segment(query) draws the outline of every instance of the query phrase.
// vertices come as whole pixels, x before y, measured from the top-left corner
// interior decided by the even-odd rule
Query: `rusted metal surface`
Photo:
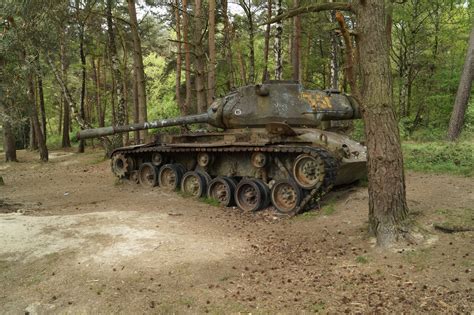
[[[262,85],[243,87],[213,103],[206,113],[125,126],[111,127],[80,131],[79,138],[86,138],[136,130],[197,123],[206,123],[224,130],[220,132],[210,132],[167,134],[158,134],[152,143],[115,149],[111,155],[114,173],[121,178],[141,181],[145,186],[155,186],[157,181],[165,188],[172,189],[180,188],[186,193],[196,197],[207,196],[218,200],[221,205],[230,206],[235,204],[243,210],[254,211],[263,208],[271,202],[279,212],[287,215],[297,213],[329,191],[333,186],[350,183],[366,175],[366,148],[343,134],[326,130],[324,125],[333,120],[360,119],[359,105],[349,96],[336,91],[306,90],[301,85],[289,82],[270,82]]]
[[[172,126],[202,123],[207,123],[215,127],[227,129],[251,127],[265,127],[269,124],[283,123],[289,126],[300,126],[317,127],[321,125],[321,121],[334,120],[356,119],[360,117],[358,106],[350,96],[339,93],[334,93],[318,90],[306,90],[300,84],[288,83],[275,83],[243,87],[223,98],[215,101],[210,107],[206,113],[175,118],[158,120],[122,126],[107,127],[78,131],[78,139],[84,139],[110,135],[118,133]]]

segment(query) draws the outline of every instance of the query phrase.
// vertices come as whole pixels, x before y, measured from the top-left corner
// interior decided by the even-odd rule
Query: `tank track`
[[[321,197],[331,190],[335,184],[339,162],[336,158],[327,151],[323,149],[315,147],[289,146],[276,145],[258,146],[248,146],[206,147],[191,147],[163,146],[156,145],[152,146],[129,148],[118,148],[111,153],[111,157],[118,153],[134,156],[132,155],[143,153],[198,153],[202,152],[215,153],[222,153],[247,152],[284,153],[307,154],[315,157],[319,157],[323,159],[325,170],[325,175],[323,183],[321,187],[306,191],[308,192],[292,215],[295,215],[302,212],[311,201]],[[292,178],[291,171],[287,170]]]

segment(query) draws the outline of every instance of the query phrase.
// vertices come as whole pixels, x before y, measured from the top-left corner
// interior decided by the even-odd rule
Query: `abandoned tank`
[[[78,138],[83,139],[145,129],[196,124],[209,127],[205,131],[171,134],[157,134],[153,142],[115,149],[111,154],[112,171],[117,177],[135,182],[147,187],[160,186],[165,189],[180,190],[185,194],[198,198],[205,197],[214,199],[224,206],[237,206],[244,211],[254,211],[265,208],[272,204],[278,212],[286,214],[298,213],[320,198],[334,186],[352,183],[366,174],[366,148],[339,132],[323,127],[327,121],[360,119],[359,106],[353,98],[337,91],[309,90],[303,88],[299,83],[272,81],[263,84],[242,87],[213,102],[206,113],[128,125],[83,130],[78,133]]]

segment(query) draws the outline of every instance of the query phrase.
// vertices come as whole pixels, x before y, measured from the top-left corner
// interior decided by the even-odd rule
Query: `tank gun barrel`
[[[200,123],[205,123],[209,121],[209,113],[202,113],[204,114],[191,115],[180,117],[167,119],[157,120],[150,122],[137,123],[128,125],[114,126],[91,129],[80,130],[77,134],[77,139],[86,139],[105,136],[113,135],[119,133],[156,128],[160,128],[172,126],[184,125]]]

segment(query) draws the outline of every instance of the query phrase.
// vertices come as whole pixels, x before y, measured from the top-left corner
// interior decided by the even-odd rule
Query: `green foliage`
[[[474,143],[465,141],[457,143],[439,142],[418,143],[410,142],[403,143],[404,160],[406,168],[418,171],[424,171],[438,173],[444,172],[467,176],[474,176]]]
[[[175,84],[175,80],[174,76],[168,75],[165,74],[166,66],[166,61],[164,57],[153,52],[146,56],[144,60],[145,73],[148,79],[147,86],[147,102],[149,119],[159,119],[179,116],[179,109],[175,100],[175,92],[174,88]]]
[[[356,262],[361,264],[365,264],[369,262],[368,258],[365,256],[360,255],[362,256],[357,256],[355,260],[356,260]]]

